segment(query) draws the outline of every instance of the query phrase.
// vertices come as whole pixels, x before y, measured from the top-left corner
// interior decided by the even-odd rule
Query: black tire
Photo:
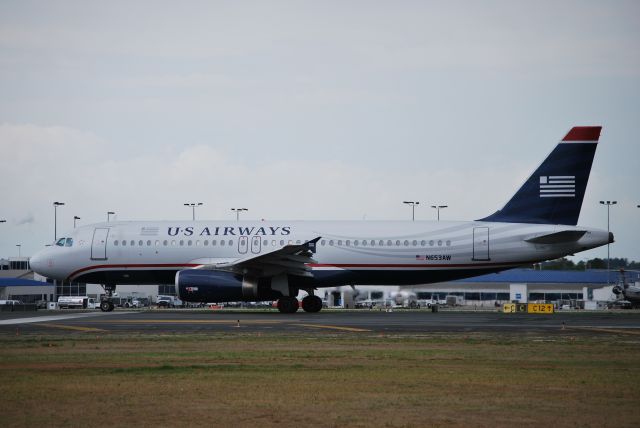
[[[294,313],[298,311],[299,305],[297,298],[288,296],[286,296],[279,299],[277,303],[278,310],[282,313]]]
[[[309,295],[302,299],[302,307],[305,312],[314,313],[319,312],[322,308],[322,300],[318,297],[314,295]]]

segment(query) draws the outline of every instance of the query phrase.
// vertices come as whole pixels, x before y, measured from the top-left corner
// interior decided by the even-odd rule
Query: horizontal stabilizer
[[[575,242],[579,240],[587,231],[575,231],[571,230],[569,231],[563,231],[534,237],[534,238],[527,239],[524,241],[536,244],[554,244]]]

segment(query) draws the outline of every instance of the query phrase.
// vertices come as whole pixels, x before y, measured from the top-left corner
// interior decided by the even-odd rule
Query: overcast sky
[[[435,212],[426,206],[437,203],[451,206],[440,214],[443,219],[470,220],[487,216],[503,205],[573,125],[600,125],[604,127],[580,218],[580,225],[606,228],[606,209],[597,203],[604,198],[619,201],[611,211],[611,226],[617,241],[611,248],[612,256],[640,260],[640,152],[637,135],[640,121],[640,5],[637,1],[496,2],[360,1],[180,1],[1,1],[0,6],[0,220],[0,257],[17,256],[16,244],[22,244],[22,255],[31,255],[53,240],[53,200],[67,203],[58,210],[58,237],[71,228],[76,214],[82,225],[106,220],[106,211],[115,211],[119,220],[160,219],[191,219],[184,202],[204,202],[197,212],[198,219],[236,219],[230,207],[248,207],[247,219],[410,219],[411,211],[402,200],[420,200],[416,219],[435,219]],[[576,260],[606,255],[606,247],[577,255]]]

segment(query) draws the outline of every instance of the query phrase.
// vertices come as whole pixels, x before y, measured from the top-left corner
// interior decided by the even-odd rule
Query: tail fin
[[[478,221],[484,221],[576,225],[578,220],[595,152],[602,127],[598,126],[590,127],[574,127],[570,131],[502,209],[487,217]]]

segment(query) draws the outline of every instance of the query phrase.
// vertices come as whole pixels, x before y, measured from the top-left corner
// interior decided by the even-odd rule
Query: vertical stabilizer
[[[572,128],[570,131],[502,209],[480,221],[531,223],[576,225],[578,220],[595,152],[602,127],[598,126],[582,126]]]

